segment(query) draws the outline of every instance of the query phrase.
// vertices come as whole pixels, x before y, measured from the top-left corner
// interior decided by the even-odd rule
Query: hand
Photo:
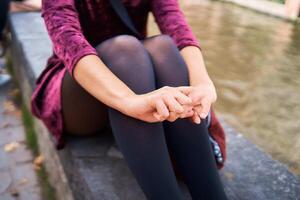
[[[140,95],[135,95],[127,99],[127,103],[124,105],[125,109],[124,114],[128,115],[135,118],[148,122],[160,122],[166,120],[170,121],[174,121],[179,118],[191,117],[193,114],[192,100],[186,94],[190,89],[190,87],[170,87],[166,86],[146,94]]]
[[[195,123],[199,124],[201,123],[201,119],[205,119],[207,116],[210,110],[211,105],[217,100],[217,96],[215,87],[213,83],[211,82],[206,82],[196,86],[192,86],[190,91],[187,92],[189,93],[184,93],[187,95],[192,99],[193,103],[193,111],[194,111],[193,115],[190,119]]]
[[[190,105],[183,105],[182,107],[184,108],[184,112],[182,113],[170,112],[170,113],[167,119],[166,120],[170,122],[173,122],[179,118],[188,118],[193,116],[194,114],[193,107],[190,103]]]

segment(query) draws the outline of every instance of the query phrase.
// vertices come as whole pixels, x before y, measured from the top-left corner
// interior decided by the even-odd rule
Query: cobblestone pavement
[[[10,81],[4,85],[0,86],[0,200],[41,200],[41,194],[36,173],[35,172],[33,162],[33,157],[30,150],[27,148],[25,134],[21,118],[21,111],[12,101],[14,95],[18,92]]]

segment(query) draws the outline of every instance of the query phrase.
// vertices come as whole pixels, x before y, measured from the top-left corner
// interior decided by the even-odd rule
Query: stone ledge
[[[59,199],[78,200],[82,200],[86,199],[91,200],[101,199],[106,200],[126,200],[137,199],[141,200],[145,198],[128,168],[120,153],[114,149],[114,140],[111,133],[107,132],[98,136],[86,137],[68,137],[66,148],[58,152],[54,147],[49,133],[40,120],[35,119],[35,128],[38,135],[39,145],[42,153],[46,159],[46,168],[50,176],[50,181],[57,191]],[[267,199],[278,200],[287,199],[295,200],[299,199],[300,193],[300,181],[298,177],[289,172],[285,166],[274,160],[224,123],[226,129],[228,140],[228,160],[224,169],[220,172],[225,186],[225,189],[230,199],[257,200],[263,200]],[[35,86],[34,82],[45,66],[47,58],[51,55],[51,44],[39,13],[16,13],[10,15],[10,27],[12,34],[12,50],[13,64],[25,104],[29,107],[29,99]],[[187,199],[190,199],[186,193]]]
[[[285,5],[267,0],[221,0],[221,1],[233,3],[242,7],[250,9],[261,13],[266,14],[284,19],[295,21],[297,20],[298,16],[295,14],[289,14]]]

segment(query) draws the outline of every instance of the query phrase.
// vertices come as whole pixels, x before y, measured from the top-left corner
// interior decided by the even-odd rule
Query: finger
[[[157,120],[157,121],[161,122],[165,120],[161,115],[156,112],[154,112],[153,115]]]
[[[194,111],[193,110],[193,106],[191,105],[183,105],[184,111],[184,112],[180,114],[180,118],[185,118],[193,116]]]
[[[170,112],[170,114],[168,118],[166,119],[170,122],[173,122],[179,118],[178,114],[174,112]]]
[[[184,111],[183,107],[179,104],[173,96],[169,95],[165,95],[163,98],[163,99],[165,103],[168,107],[169,111],[177,112],[178,113],[182,113]]]
[[[201,103],[202,109],[199,115],[200,115],[201,118],[204,119],[206,118],[209,112],[211,104],[207,99],[203,99]]]
[[[193,116],[194,115],[194,111],[192,110],[190,110],[180,115],[180,118],[188,118]]]
[[[169,115],[169,111],[167,107],[162,99],[158,99],[155,103],[156,108],[158,116],[159,114],[162,119],[166,119]]]
[[[193,107],[194,109],[193,105],[183,105],[182,107],[184,108],[184,112],[186,112],[193,111]]]
[[[181,105],[192,104],[192,99],[183,93],[182,94],[179,90],[178,92],[176,92],[175,91],[174,96],[176,99]]]
[[[195,112],[196,112],[199,117],[201,112],[202,112],[202,108],[203,109],[201,104],[199,105],[193,107],[195,108],[193,108]]]
[[[202,96],[200,92],[200,94],[196,92],[191,92],[188,96],[192,99],[192,103],[195,107],[195,105],[200,105],[201,104]]]
[[[195,112],[192,118],[193,118],[193,122],[197,124],[200,124],[201,122],[201,120],[197,113]]]
[[[181,87],[176,87],[179,91],[186,95],[189,95],[191,92],[193,88],[194,87],[188,86],[179,86]]]
[[[191,123],[195,123],[193,119],[193,116],[189,117],[188,119]]]

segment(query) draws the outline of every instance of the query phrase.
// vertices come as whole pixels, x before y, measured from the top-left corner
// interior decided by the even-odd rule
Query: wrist
[[[203,79],[195,81],[191,81],[190,85],[196,87],[196,86],[207,85],[214,85],[213,81],[209,78],[205,78],[207,79]]]
[[[129,94],[123,95],[119,98],[116,101],[115,105],[115,109],[119,111],[124,114],[128,115],[129,113],[130,108],[132,103],[134,99],[137,95],[135,93],[131,93]]]

